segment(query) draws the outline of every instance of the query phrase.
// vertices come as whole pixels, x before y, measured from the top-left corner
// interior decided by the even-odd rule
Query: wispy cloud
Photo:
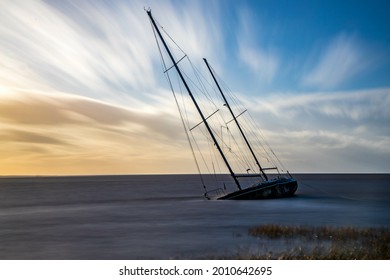
[[[366,50],[363,44],[353,35],[342,34],[332,39],[332,40],[322,51],[318,63],[314,65],[307,75],[302,79],[302,83],[307,86],[314,86],[323,89],[331,89],[346,82],[364,72],[367,68],[372,67],[373,62],[372,60],[373,54],[368,55],[368,50]]]
[[[200,60],[204,57],[219,57],[223,56],[222,39],[223,31],[216,2],[210,1],[205,2],[201,1],[182,1],[174,3],[166,2],[163,4],[157,2],[152,11],[158,21],[180,47],[185,52],[189,54],[194,61]],[[173,45],[174,43],[167,36],[167,42],[173,46],[171,51],[175,52],[178,47]],[[148,31],[150,29],[148,25]]]
[[[23,142],[32,144],[36,143],[43,144],[53,144],[62,145],[66,143],[61,140],[54,137],[31,132],[14,129],[6,129],[0,133],[2,140],[2,142]]]
[[[390,129],[388,125],[390,121],[390,114],[388,108],[390,104],[390,88],[342,92],[333,92],[290,94],[275,94],[266,98],[247,101],[247,106],[255,115],[269,140],[281,153],[282,157],[293,170],[332,172],[388,172],[390,168]],[[350,158],[354,158],[353,163]]]
[[[144,10],[145,1],[116,2],[96,1],[91,2],[53,1],[1,1],[0,6],[0,84],[5,87],[67,92],[119,104],[137,102],[137,100],[153,101],[151,92],[155,89],[162,76],[159,55],[148,18]],[[174,4],[169,1],[149,1],[154,13],[162,25],[185,51],[189,53],[194,60],[201,62],[201,58],[205,56],[219,57],[224,54],[218,46],[222,43],[222,34],[216,5],[199,2],[185,1]]]
[[[240,11],[239,18],[239,23],[240,23],[237,37],[238,49],[238,55],[242,62],[247,65],[259,79],[267,83],[271,82],[277,73],[279,66],[279,59],[272,49],[264,41],[260,46],[253,37],[256,36],[257,30],[258,32],[259,23],[254,20],[252,15],[248,9],[244,9]]]
[[[130,90],[143,88],[154,81],[151,53],[153,38],[144,34],[148,19],[141,20],[141,15],[145,17],[141,6],[138,14],[133,4],[124,6],[105,6],[103,1],[94,6],[91,2],[81,2],[76,5],[70,2],[12,1],[2,1],[0,10],[1,24],[0,30],[2,70],[0,76],[3,86],[20,87],[39,89],[54,89],[102,99],[116,98],[121,95],[127,94]],[[146,23],[141,28],[141,22]],[[54,4],[59,6],[50,6]]]
[[[290,113],[292,114],[305,113],[309,111],[323,114],[332,117],[340,117],[355,121],[363,121],[369,118],[376,119],[374,118],[385,119],[390,118],[390,114],[386,107],[390,105],[390,92],[388,88],[381,88],[377,89],[372,89],[349,91],[319,92],[295,93],[276,93],[257,101],[260,103],[248,102],[248,106],[252,106],[252,110],[271,113],[283,118],[287,112],[287,119]]]

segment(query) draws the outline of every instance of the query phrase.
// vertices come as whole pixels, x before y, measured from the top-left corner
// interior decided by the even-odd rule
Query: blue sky
[[[361,3],[357,1],[345,1],[341,3],[332,1],[233,1],[227,13],[226,24],[230,27],[223,31],[226,38],[224,42],[232,49],[227,60],[232,55],[233,60],[243,63],[242,68],[249,66],[247,74],[260,75],[261,81],[257,89],[266,93],[274,91],[303,91],[323,89],[341,90],[360,89],[358,88],[388,86],[389,80],[387,75],[389,68],[388,54],[389,36],[387,31],[389,24],[384,3]],[[269,66],[267,70],[253,63],[249,63],[240,51],[250,49],[260,57],[264,56],[266,60],[264,64]],[[253,75],[248,78],[253,79]]]
[[[158,52],[144,7],[150,7],[157,20],[196,64],[201,65],[203,57],[207,57],[220,76],[241,99],[259,122],[269,142],[292,172],[390,172],[390,41],[388,5],[385,1],[144,1],[0,1],[0,164],[2,175],[17,174],[183,173],[196,172],[169,88],[162,74]]]

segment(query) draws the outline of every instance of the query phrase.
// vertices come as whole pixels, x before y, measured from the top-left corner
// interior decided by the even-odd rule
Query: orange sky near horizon
[[[0,93],[0,128],[0,175],[45,175],[120,174],[155,173],[194,173],[194,164],[187,149],[189,145],[180,138],[183,131],[177,116],[163,112],[145,112],[127,109],[90,99],[77,96],[56,93],[51,95],[34,92],[24,92]]]

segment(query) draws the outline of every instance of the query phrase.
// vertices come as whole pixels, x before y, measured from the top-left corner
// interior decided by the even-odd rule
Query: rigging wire
[[[167,67],[154,29],[152,25],[152,28],[156,42],[158,46],[163,67],[163,71],[165,74],[175,99],[176,104],[178,108],[182,123],[185,129],[187,139],[189,143],[196,165],[201,180],[204,188],[207,193],[207,191],[202,174],[192,143],[194,143],[201,158],[205,166],[209,173],[211,173],[207,163],[201,150],[197,142],[193,133],[188,129],[189,127],[188,114],[185,108],[185,104],[183,94],[181,94],[184,106],[185,112],[185,118],[182,111],[169,75],[168,70],[172,68],[167,69]],[[208,93],[198,76],[196,76],[198,80],[199,84],[203,85],[203,89],[188,76],[185,71],[182,71],[190,83],[198,89],[208,100],[213,106],[217,108],[211,96],[206,93]],[[160,27],[169,38],[185,56],[181,59],[187,58],[191,66],[196,69],[193,65],[191,61],[185,53],[175,41],[170,36],[163,28],[159,23]],[[211,157],[217,159],[216,150],[209,148],[210,150]],[[211,137],[203,131],[202,132],[206,137],[208,143],[211,144]],[[215,160],[219,171],[221,170],[219,164],[219,160]],[[214,172],[216,174],[214,162],[213,167]],[[181,84],[182,83],[178,82],[179,86],[181,90]],[[193,141],[190,141],[192,137]]]
[[[237,141],[237,139],[232,133],[229,129],[229,142],[232,138],[238,153],[235,153],[230,143],[228,145],[221,135],[223,134],[219,135],[213,128],[213,131],[216,136],[221,142],[223,145],[223,147],[227,147],[229,152],[234,155],[236,161],[243,171],[242,172],[250,170],[254,171],[256,169],[248,159],[251,158],[248,150],[245,154],[246,149],[239,148],[244,145],[240,145]],[[202,86],[204,92],[208,93],[204,84],[202,81],[201,77],[207,81],[204,77],[192,63],[188,58],[190,62],[194,72],[199,82]],[[221,102],[223,101],[221,95],[215,90],[215,86],[212,86],[209,82],[208,84],[213,90],[216,95]],[[222,123],[225,125],[219,125],[222,127],[229,127],[225,119],[220,115],[219,115],[222,119]],[[208,99],[210,100],[212,96],[208,95]],[[211,102],[215,105],[214,101]],[[242,137],[237,137],[240,139]],[[230,112],[229,115],[230,117]]]
[[[210,170],[206,160],[205,159],[202,153],[197,141],[196,141],[193,133],[191,129],[189,129],[190,125],[189,124],[188,112],[187,112],[184,100],[184,96],[183,92],[179,78],[179,76],[180,75],[176,74],[177,79],[180,90],[180,94],[182,98],[183,106],[185,114],[186,118],[187,116],[186,123],[187,124],[183,124],[185,127],[186,133],[189,133],[191,136],[193,140],[192,143],[190,138],[189,140],[190,144],[190,146],[193,142],[197,149],[196,149],[200,156],[204,165],[209,173],[210,173]],[[201,173],[200,169],[196,156],[195,152],[193,150],[193,153],[197,166],[199,173]]]
[[[186,133],[186,136],[192,152],[200,178],[202,184],[205,190],[206,191],[207,191],[203,177],[197,160],[196,157],[190,138],[187,131],[185,121],[182,114],[173,86],[170,77],[168,73],[166,73],[166,77],[170,86],[172,92],[179,112],[184,129]],[[152,28],[154,35],[159,51],[162,63],[163,68],[166,70],[166,64],[163,57],[159,42],[158,41],[155,31],[151,22]]]
[[[206,192],[207,191],[202,173],[201,167],[198,161],[198,155],[204,168],[210,173],[210,167],[207,163],[205,156],[202,152],[194,133],[190,128],[189,113],[186,104],[180,80],[177,73],[176,76],[178,80],[177,83],[180,89],[179,93],[176,92],[169,73],[169,70],[180,63],[186,58],[196,80],[187,75],[186,71],[181,71],[186,78],[190,85],[196,89],[193,93],[198,98],[209,102],[208,107],[204,105],[202,109],[207,113],[212,109],[213,114],[207,114],[211,117],[207,122],[213,124],[209,126],[216,139],[222,144],[221,147],[225,149],[225,153],[229,155],[229,159],[234,158],[234,169],[254,172],[258,169],[257,164],[248,159],[252,158],[247,148],[243,148],[243,137],[232,132],[228,125],[230,121],[226,122],[226,112],[220,111],[214,118],[210,116],[217,112],[215,109],[222,109],[216,103],[220,102],[225,105],[222,97],[216,89],[215,84],[206,79],[202,74],[195,66],[186,54],[180,47],[158,22],[158,24],[163,32],[184,55],[178,62],[175,57],[173,66],[167,68],[161,48],[154,28],[150,19],[155,39],[159,50],[163,71],[169,84],[179,112],[182,124],[184,128],[201,181]],[[245,133],[250,134],[258,145],[253,145],[257,154],[261,149],[263,157],[274,165],[282,167],[282,172],[285,168],[283,164],[268,143],[251,115],[247,113],[248,117],[244,116],[239,119]],[[221,158],[217,155],[217,151],[212,143],[210,135],[203,129],[198,129],[207,141],[209,149],[209,156],[211,160],[212,168],[216,181],[217,179],[217,171],[222,171],[219,165]],[[238,115],[233,117],[234,118],[243,114],[247,110],[241,109],[243,105],[233,93],[226,85],[220,77],[217,78],[222,82],[233,105],[243,112]],[[223,127],[227,128],[227,140],[223,138]],[[215,98],[210,94],[209,87],[214,93]],[[221,133],[217,132],[215,128],[221,128]],[[180,93],[181,101],[176,95]]]
[[[240,105],[236,107],[240,107],[241,103],[237,102],[237,98],[233,95],[232,94],[230,89],[229,88],[228,92],[231,98],[228,98],[233,100],[234,105]],[[251,158],[254,156],[249,153],[249,150],[248,150],[245,158]],[[242,141],[244,141],[244,140],[242,135],[240,134],[239,140],[240,138],[244,146],[248,145]],[[245,110],[243,110],[243,112],[237,116],[233,116],[233,118],[237,117],[247,111]],[[215,73],[215,70],[214,72],[211,66],[210,68],[212,69],[213,73]],[[251,169],[254,170],[252,165]],[[248,166],[251,166],[251,164],[248,164]],[[264,150],[266,152],[267,152],[265,148]],[[219,78],[220,77],[217,77],[221,80],[223,80]],[[217,94],[220,96],[220,93]],[[269,158],[270,158],[269,154],[268,157]],[[241,122],[240,122],[241,124],[243,123]],[[225,123],[227,124],[226,121]],[[235,139],[234,136],[233,138]],[[261,145],[261,140],[260,143]],[[230,120],[229,122],[231,122]],[[250,129],[249,131],[251,131]],[[253,143],[252,144],[253,146]]]
[[[250,158],[248,151],[246,155],[244,151],[241,147],[244,145],[239,145],[236,138],[229,129],[229,142],[232,138],[235,143],[238,150],[238,154],[233,151],[230,143],[228,144],[223,140],[222,133],[219,137],[218,133],[214,133],[221,139],[221,141],[228,149],[232,154],[234,154],[241,166],[245,171],[250,170],[255,170],[252,165],[248,159]],[[215,95],[220,102],[223,103],[222,97],[215,87],[215,83],[210,83],[192,63],[190,59],[188,58],[193,69],[194,73],[197,78],[199,83],[201,84],[204,89],[207,89],[202,81],[206,81],[213,90]],[[220,127],[229,127],[227,121],[220,115],[219,115],[222,119],[222,123],[225,124]],[[209,99],[213,98],[208,93]],[[206,93],[209,91],[205,90]],[[240,139],[242,137],[237,137]],[[230,117],[230,112],[229,115]]]
[[[276,166],[280,166],[282,169],[282,171],[287,171],[287,170],[284,165],[266,140],[261,130],[256,124],[251,114],[248,113],[248,118],[244,118],[249,120],[244,122],[244,123],[250,126],[253,129],[245,129],[247,133],[251,134],[256,140],[255,142],[259,144],[264,152],[267,156],[266,158],[273,164]],[[240,108],[240,111],[245,109],[242,106],[242,104],[232,92],[231,90],[221,78],[215,73],[220,81],[222,81],[223,87],[228,90],[226,90],[227,93],[234,104],[236,106]],[[258,131],[258,134],[254,133],[254,131]],[[276,162],[273,160],[274,158]],[[267,150],[268,148],[269,152]],[[272,156],[270,154],[271,152]],[[264,143],[265,145],[262,144]]]

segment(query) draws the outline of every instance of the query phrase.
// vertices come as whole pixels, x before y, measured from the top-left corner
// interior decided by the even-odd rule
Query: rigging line
[[[191,66],[196,70],[198,74],[203,80],[207,82],[208,86],[212,89],[217,100],[218,100],[223,104],[225,103],[222,98],[219,92],[216,88],[215,84],[212,79],[211,75],[207,75],[209,76],[209,79],[208,79],[194,66],[193,65],[191,61],[190,62]]]
[[[207,93],[206,95],[201,88],[185,73],[187,72],[182,71],[184,76],[186,76],[186,77],[190,83],[200,91],[209,101],[211,103],[216,107],[214,108],[218,108],[218,107],[210,97]]]
[[[189,138],[188,137],[187,131],[187,127],[189,127],[189,120],[187,111],[185,106],[184,97],[182,93],[181,93],[183,105],[186,115],[187,126],[183,119],[182,112],[178,103],[178,101],[175,94],[173,86],[171,82],[169,74],[167,73],[166,72],[166,65],[160,46],[155,30],[150,19],[150,24],[151,24],[154,35],[159,51],[164,73],[169,84],[172,92],[174,96],[176,104],[178,108],[186,134],[187,138],[188,141],[192,151],[199,174],[201,174],[199,166],[195,156],[194,151],[192,148],[192,144]],[[178,74],[177,73],[178,83],[179,87],[181,92],[182,92],[181,84],[179,80]],[[195,138],[194,141],[198,147],[196,140],[195,142]],[[203,155],[200,153],[202,157],[203,159]],[[208,170],[207,164],[205,164],[207,168]],[[201,178],[201,179],[203,183],[203,178]],[[200,150],[198,146],[199,152]]]
[[[233,121],[235,120],[233,119],[236,119],[246,112],[248,110],[246,109],[232,119],[225,124],[228,124]]]
[[[255,140],[256,141],[251,141],[253,147],[256,152],[256,154],[258,154],[262,155],[264,153],[259,153],[258,146],[262,147],[262,149],[266,155],[267,159],[272,161],[272,159],[262,143],[256,135],[255,132],[255,131],[259,129],[248,129],[248,126],[251,127],[250,122],[249,124],[247,120],[245,116],[240,122],[243,129],[243,131],[244,131],[251,136],[251,138]],[[248,132],[249,130],[249,134]]]
[[[171,69],[175,67],[175,65],[179,64],[186,56],[185,54],[182,58],[175,62],[175,64],[174,64],[170,67],[164,71],[164,73],[169,71]]]
[[[247,150],[245,149],[239,148],[243,145],[239,145],[239,144],[234,136],[231,132],[229,128],[228,131],[228,132],[230,136],[229,138],[231,138],[235,144],[238,152],[238,155],[234,150],[230,151],[235,155],[237,156],[238,162],[241,162],[241,167],[245,168],[243,169],[248,169],[249,166],[251,170],[255,170],[254,167],[248,158],[250,158],[249,154],[244,152],[243,150]]]
[[[213,98],[202,81],[206,81],[209,87],[214,91],[214,95],[218,97],[218,98],[216,99],[221,100],[219,96],[216,93],[216,92],[215,88],[212,83],[210,83],[194,65],[190,59],[188,57],[188,60],[192,68],[194,73],[197,78],[199,83],[201,83],[205,90],[205,91],[204,95],[206,93],[210,100],[213,100]],[[211,102],[217,107],[213,101]]]
[[[273,162],[273,158],[276,160],[282,169],[287,170],[286,168],[274,151],[272,147],[270,146],[268,142],[265,138],[263,134],[261,129],[259,128],[257,124],[254,120],[252,115],[249,112],[248,117],[248,124],[255,129],[251,130],[250,130],[253,136],[255,136],[255,137],[259,143],[265,143],[265,147],[264,145],[261,145],[264,151],[272,162]],[[261,141],[258,137],[257,134],[254,133],[254,131],[258,131],[259,134],[261,138]],[[273,156],[270,155],[267,150],[268,149],[269,150]],[[276,164],[275,161],[274,164]]]
[[[228,149],[229,153],[230,153],[236,156],[237,163],[241,165],[241,167],[247,168],[247,164],[246,162],[244,166],[243,163],[244,163],[246,158],[239,147],[240,147],[237,142],[235,138],[232,134],[228,126],[226,126],[228,135],[229,144]],[[233,146],[230,142],[232,138],[235,145],[233,149]],[[235,151],[236,148],[238,151],[238,155]]]
[[[164,27],[155,19],[154,20],[155,22],[160,28],[174,44],[177,48],[178,49],[185,55],[187,54],[180,48],[180,47],[173,39],[169,34],[169,33],[165,31]],[[171,46],[173,45],[169,44],[171,48],[173,47]],[[169,42],[170,41],[166,42],[169,43]]]
[[[155,19],[155,20],[162,30],[167,36],[176,46],[182,53],[186,55],[186,54],[175,41],[169,34],[170,33],[166,32],[162,25]]]
[[[183,126],[186,134],[187,140],[191,149],[192,153],[200,178],[202,184],[205,190],[206,190],[206,188],[204,180],[202,176],[200,168],[194,151],[193,146],[190,140],[190,138],[187,131],[185,121],[176,95],[170,79],[169,76],[170,75],[167,75],[172,92],[180,115]]]
[[[286,169],[283,164],[265,139],[263,135],[261,134],[262,142],[254,132],[256,130],[254,129],[252,130],[248,130],[252,132],[252,134],[260,145],[262,149],[266,155],[267,160],[273,162],[271,163],[275,166],[279,165],[273,160],[275,159],[283,169]],[[217,75],[218,79],[222,81],[223,86],[228,89],[227,92],[229,96],[229,100],[230,98],[233,102],[236,107],[240,108],[244,108],[239,110],[241,111],[245,108],[242,105],[242,104],[233,93],[231,90],[223,80],[215,73]],[[244,120],[245,126],[249,126],[254,128],[258,128],[257,127],[254,123],[253,119],[248,119],[253,121],[252,122],[252,123],[248,122],[245,117]],[[265,142],[265,146],[261,143]],[[255,129],[261,132],[260,129]],[[270,150],[271,154],[267,151]],[[250,114],[250,118],[253,118],[252,117]]]
[[[184,55],[176,64],[178,64],[182,59],[187,58],[195,74],[197,70],[193,65],[193,64],[187,55],[173,39],[163,28],[163,27],[158,23],[160,27],[164,32],[170,39],[180,50]],[[208,97],[209,101],[217,108],[216,104],[213,101],[210,95],[205,93],[208,91],[204,89],[202,90],[188,75],[182,70],[183,73],[192,84],[202,92],[204,96]],[[174,65],[167,69],[161,50],[160,46],[158,42],[156,34],[152,24],[151,22],[153,32],[159,49],[160,55],[164,62],[164,73],[166,72],[173,67],[174,67]],[[200,80],[196,74],[197,78],[199,83],[204,87],[204,85]]]
[[[179,67],[176,65],[175,67],[187,91],[197,110],[200,116],[205,123],[207,129],[214,142],[214,143],[218,150],[226,166],[229,171],[231,176],[235,182],[238,189],[238,190],[242,190],[238,180],[237,179],[226,158],[220,147],[218,142],[215,137],[211,129],[205,119],[202,111],[192,93]],[[165,48],[172,62],[175,63],[175,59],[174,59],[172,54],[161,34],[161,33],[156,24],[151,14],[151,13],[150,9],[147,13],[151,20],[161,41]]]
[[[221,142],[223,146],[228,148],[230,153],[234,155],[236,159],[236,163],[246,170],[248,166],[249,167],[254,167],[247,161],[248,156],[246,156],[244,152],[240,149],[240,145],[237,142],[234,136],[231,133],[231,136],[236,145],[236,150],[237,148],[238,152],[237,154],[234,149],[231,149],[231,147],[227,145],[226,141],[217,133],[216,132],[214,128],[213,131],[215,135]]]
[[[190,130],[190,134],[196,147],[199,154],[208,173],[212,173],[210,171],[210,169],[208,165],[207,162],[204,157],[203,153],[202,153],[200,148],[192,132]]]
[[[206,81],[209,87],[215,91],[211,83],[210,84],[207,80],[198,69],[198,68],[194,66],[194,65],[189,57],[187,57],[187,59],[198,82],[198,84],[193,81],[186,73],[184,73],[186,76],[194,86],[200,90],[200,91],[206,98],[210,103],[210,107],[212,103],[213,107],[214,105],[214,108],[210,108],[213,112],[217,109],[219,108],[216,104],[213,97],[212,96],[209,92],[204,81]],[[227,122],[223,120],[224,124],[225,123]],[[201,87],[197,86],[199,84]],[[208,108],[204,108],[204,110],[206,109]],[[221,98],[216,98],[219,99]]]
[[[210,172],[210,174],[214,174],[215,176],[215,171],[214,160],[217,164],[218,163],[218,159],[216,155],[216,149],[214,149],[214,145],[212,140],[208,134],[205,134],[203,133],[206,138],[208,148],[209,152],[208,156],[211,162],[211,167],[212,165],[213,172]],[[218,165],[218,169],[219,171],[219,167]],[[214,179],[216,182],[215,178]]]
[[[213,149],[213,153],[215,160],[215,162],[217,166],[218,172],[219,170],[221,174],[222,169],[221,169],[219,156],[217,154],[216,149]],[[216,184],[218,181],[218,177],[216,173],[215,175],[215,180]]]
[[[204,83],[203,83],[199,74],[199,72],[195,66],[194,66],[192,62],[189,58],[187,59],[191,67],[192,71],[194,74],[199,84],[201,85],[203,94],[208,94],[208,92]],[[212,99],[211,97],[210,95],[210,99]]]
[[[200,156],[203,163],[208,173],[211,173],[207,162],[204,157],[203,153],[202,153],[197,141],[196,140],[194,135],[192,131],[189,129],[190,125],[188,113],[186,106],[186,101],[185,103],[183,91],[180,81],[179,75],[176,72],[176,76],[178,80],[179,90],[180,88],[180,93],[182,100],[182,105],[184,109],[186,120],[187,128],[186,126],[186,130],[191,136],[192,140],[191,144],[192,142],[196,147],[197,151]],[[195,156],[195,160],[197,164],[198,164],[198,163],[196,157],[196,153]],[[199,166],[199,164],[198,167],[198,171],[201,170]]]
[[[220,81],[220,83],[224,89],[224,93],[225,91],[229,96],[229,98],[236,107],[240,107],[238,108],[239,110],[237,111],[243,111],[246,109],[243,105],[237,98],[233,93],[233,92],[220,76],[217,73],[212,67],[210,64],[210,66],[211,68],[218,81]]]
[[[275,161],[271,154],[269,152],[267,148],[263,143],[263,141],[259,139],[258,135],[253,131],[255,130],[259,131],[261,130],[257,128],[255,129],[249,129],[250,132],[249,133],[251,137],[255,140],[254,143],[255,143],[254,147],[256,151],[256,153],[262,155],[262,157],[263,157],[274,166],[278,166]],[[251,127],[250,123],[244,122],[243,123],[244,130],[248,131],[247,126],[248,125]]]
[[[167,70],[164,58],[156,35],[155,30],[150,19],[150,21],[154,35],[159,51],[162,64],[164,73],[166,73],[166,75],[165,75],[170,86],[172,92],[175,99],[176,104],[185,130],[187,139],[189,143],[197,168],[198,172],[200,175],[203,186],[204,184],[203,177],[202,177],[199,165],[197,161],[196,156],[193,149],[192,144],[189,137],[187,131],[188,123],[188,116],[187,111],[186,109],[185,111],[187,119],[187,126],[183,119],[182,112],[175,94],[173,86],[171,82],[169,74],[165,72],[167,71]],[[179,81],[178,84],[181,91],[181,85]],[[183,101],[183,106],[185,110],[185,105],[184,99]],[[182,98],[183,99],[183,94],[181,94]],[[196,144],[197,145],[197,141],[194,141]],[[203,155],[200,153],[202,157],[203,159]],[[208,170],[207,163],[206,165],[206,166]]]
[[[269,147],[267,147],[263,144],[264,140],[263,136],[261,141],[258,136],[252,131],[250,134],[253,136],[256,141],[256,146],[255,146],[257,153],[259,153],[263,155],[267,160],[269,162],[273,165],[276,166],[278,166],[275,161],[271,154],[268,152]],[[257,128],[256,130],[258,130],[260,134],[261,133],[260,129]],[[260,147],[263,152],[264,153],[259,152]],[[245,129],[245,126],[244,127]]]
[[[246,121],[243,122],[244,131],[249,131],[249,133],[256,141],[256,147],[257,149],[259,145],[268,157],[270,157],[267,150],[263,144],[263,142],[258,136],[255,132],[255,131],[259,131],[260,134],[260,129],[255,126],[252,124]],[[249,126],[249,130],[248,128]]]
[[[209,101],[212,105],[209,105],[213,111],[217,111],[215,109],[219,110],[217,104],[216,106],[215,102],[210,94],[202,80],[201,80],[199,76],[195,70],[193,70],[193,72],[197,80],[197,81],[201,88],[201,92]],[[214,108],[212,108],[212,106],[216,107]]]
[[[231,148],[231,136],[230,138],[231,131],[230,133],[229,128],[230,127],[226,126],[221,125],[221,139],[223,135],[223,129],[226,129],[228,138],[228,146],[230,150]]]
[[[226,147],[227,147],[229,152],[235,155],[236,163],[247,171],[248,167],[253,170],[253,167],[251,163],[248,159],[250,158],[250,154],[243,152],[247,150],[246,149],[242,149],[242,145],[237,142],[237,138],[234,135],[229,127],[228,123],[224,120],[223,116],[221,114],[221,121],[223,124],[220,123],[220,126],[227,129],[228,137],[228,144],[222,137],[223,134],[221,134],[221,140]],[[242,137],[238,137],[239,140]],[[230,143],[232,139],[233,143]],[[235,144],[234,146],[233,148],[233,144]]]
[[[184,110],[186,119],[187,129],[190,127],[190,124],[188,112],[186,104],[185,97],[183,93],[183,90],[181,84],[179,75],[176,72],[177,82],[179,86],[181,98],[182,105]]]
[[[237,160],[236,163],[238,165],[242,168],[242,171],[239,173],[245,173],[246,169],[247,171],[249,166],[248,166],[247,162],[242,158],[239,157],[241,156],[234,151],[232,150],[231,149],[230,153],[235,156]],[[250,168],[248,169],[253,170],[253,166],[252,168]]]
[[[177,99],[172,87],[171,83],[170,83],[175,100],[177,106],[179,111],[182,123],[185,129],[187,139],[191,149],[192,153],[197,169],[200,176],[201,181],[204,188],[206,190],[205,182],[204,182],[199,165],[191,142],[188,133],[182,113]]]
[[[149,19],[152,29],[156,43],[158,47],[159,52],[162,65],[163,71],[165,74],[166,66],[165,61],[161,50],[159,42],[157,38],[156,32],[151,21],[151,19]]]
[[[244,128],[247,134],[248,132],[255,141],[251,141],[254,147],[255,147],[256,153],[262,155],[265,153],[266,159],[272,162],[272,164],[277,165],[274,161],[272,156],[268,153],[267,147],[268,149],[270,148],[269,144],[265,146],[263,144],[264,140],[265,140],[263,135],[261,135],[262,141],[255,132],[257,131],[261,134],[261,130],[253,119],[252,115],[248,112],[248,116],[244,116],[241,120],[241,122],[240,122]],[[232,99],[234,104],[242,111],[243,109],[245,113],[247,110],[243,106],[242,104],[232,92],[225,83],[224,84],[229,90],[227,91],[230,99]],[[261,148],[262,152],[259,153],[259,145]]]
[[[257,153],[259,153],[258,146],[260,146],[262,150],[265,154],[267,159],[272,162],[272,164],[276,165],[276,164],[266,148],[267,147],[271,151],[269,143],[268,145],[264,146],[262,142],[266,142],[264,137],[261,133],[261,129],[257,126],[253,119],[253,118],[250,113],[247,114],[250,116],[244,116],[241,122],[242,125],[245,131],[249,131],[249,134],[255,139],[254,146]],[[260,140],[258,136],[254,131],[258,131],[260,133],[262,140]],[[276,154],[274,157],[275,157],[276,160]],[[249,127],[250,129],[247,128]]]
[[[222,99],[220,94],[217,93],[215,86],[215,84],[207,80],[203,74],[199,71],[197,67],[195,67],[191,60],[188,57],[188,60],[198,81],[198,83],[200,83],[204,89],[204,95],[208,94],[207,95],[208,98],[216,108],[218,108],[214,101],[214,99],[215,99],[223,104],[225,103]],[[221,122],[227,127],[227,123],[222,114],[218,114],[218,115],[221,119],[219,124],[217,125],[222,125]],[[214,94],[214,98],[210,93],[209,91],[206,87],[207,84],[211,89]]]
[[[267,178],[266,174],[262,171],[262,168],[259,163],[254,152],[253,151],[246,137],[238,123],[233,112],[232,111],[230,107],[227,103],[227,105],[234,120],[235,120],[239,130],[247,145],[251,153],[260,169],[260,170],[263,174],[265,178],[266,180]],[[211,74],[216,82],[219,89],[220,90],[225,102],[227,102],[225,97],[224,96],[222,93],[222,91],[219,85],[216,81],[216,79],[214,75],[213,70],[208,64],[206,59],[204,59],[205,62],[209,69]]]
[[[197,127],[203,123],[205,122],[202,121],[200,122],[191,128],[190,130],[192,130]],[[217,110],[206,118],[206,120],[207,120],[219,111],[219,109],[217,109]]]
[[[264,142],[270,151],[273,155],[276,160],[279,164],[283,171],[284,171],[288,170],[286,168],[274,151],[265,138],[261,130],[259,128],[258,130],[260,135],[263,140],[262,142]],[[254,121],[251,115],[249,115],[250,119],[254,122]]]
[[[219,182],[218,181],[218,177],[216,175],[216,171],[214,170],[222,171],[220,164],[220,161],[221,159],[217,152],[217,149],[215,148],[215,144],[213,144],[213,142],[209,134],[205,133],[201,128],[200,132],[201,131],[206,140],[209,152],[208,156],[210,160],[213,167],[214,174],[215,175],[214,178],[215,183]],[[209,174],[213,174],[209,169],[208,168]],[[216,164],[216,169],[214,164],[214,163]]]
[[[212,159],[216,152],[216,150],[211,148],[212,144],[212,140],[209,134],[204,131],[203,129],[199,129],[200,132],[206,140],[207,146],[209,150],[208,158]],[[191,137],[192,135],[193,140],[196,145],[198,149],[198,151],[201,156],[203,160],[203,162],[209,174],[212,174],[212,172],[211,172],[208,164],[203,155],[195,138],[193,131],[190,131]]]
[[[247,168],[247,167],[251,167],[252,170],[253,168],[253,167],[251,163],[248,159],[248,154],[243,152],[240,148],[239,151],[243,156],[244,161],[245,159],[246,165],[246,170]],[[240,131],[243,137],[243,140],[246,141],[246,145],[248,145],[249,146],[249,150],[252,152],[252,156],[254,156],[253,152],[247,141],[245,136],[243,135],[243,131],[239,129],[241,128],[238,125],[238,128]],[[213,70],[208,64],[206,60],[205,60],[208,67],[209,67],[211,75],[213,75]],[[240,147],[232,133],[231,135],[232,137],[236,143],[237,147]],[[238,117],[235,117],[230,108],[230,113],[232,114],[234,119],[233,120]],[[238,115],[239,117],[242,113],[239,115]],[[225,123],[228,124],[229,122]],[[256,161],[256,156],[255,159]]]
[[[166,73],[166,77],[170,86],[172,92],[179,112],[184,129],[186,133],[187,140],[190,146],[195,162],[201,182],[206,191],[206,187],[201,172],[199,165],[197,161],[195,153],[187,131],[185,122],[175,93],[170,77],[168,73]],[[166,69],[166,66],[158,40],[153,26],[151,21],[150,19],[150,24],[151,24],[155,39],[159,50],[160,56],[163,66],[164,69]]]
[[[189,119],[187,110],[185,104],[183,92],[180,81],[179,75],[176,72],[177,83],[179,87],[181,99],[182,104],[186,119],[186,125],[187,125],[186,129],[191,126],[189,124]]]

